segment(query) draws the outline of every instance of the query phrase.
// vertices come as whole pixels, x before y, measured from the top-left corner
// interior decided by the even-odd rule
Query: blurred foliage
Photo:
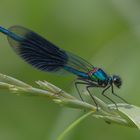
[[[18,24],[32,29],[45,37],[62,48],[73,52],[90,61],[93,65],[101,67],[111,74],[115,73],[121,75],[123,82],[122,89],[115,91],[131,103],[140,106],[139,100],[140,96],[140,85],[139,87],[140,80],[139,75],[140,67],[139,63],[140,55],[140,17],[139,19],[140,11],[140,0],[114,0],[110,1],[98,0],[58,0],[60,1],[52,0],[41,0],[37,1],[33,0],[0,0],[0,25],[7,27]],[[37,139],[46,140],[55,140],[58,135],[66,128],[68,124],[83,113],[78,111],[57,106],[45,98],[41,97],[37,97],[16,96],[1,90],[0,99],[0,139],[5,140],[39,140]],[[63,89],[72,90],[66,86],[71,84],[72,79],[73,81],[74,76],[63,77],[39,71],[33,68],[21,60],[12,50],[9,46],[7,39],[0,33],[0,66],[1,64],[0,72],[20,79],[29,83],[33,83],[34,80],[47,80]],[[139,140],[140,135],[138,130],[114,125],[109,125],[99,120],[89,118],[79,125],[67,138],[67,140],[83,140],[87,139],[90,140],[94,139],[99,140],[123,140],[125,139],[130,140],[134,139]]]

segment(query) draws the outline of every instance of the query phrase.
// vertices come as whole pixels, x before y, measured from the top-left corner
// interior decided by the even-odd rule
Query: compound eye
[[[113,76],[113,81],[115,86],[116,85],[119,89],[121,87],[122,83],[122,81],[120,77],[118,76]]]

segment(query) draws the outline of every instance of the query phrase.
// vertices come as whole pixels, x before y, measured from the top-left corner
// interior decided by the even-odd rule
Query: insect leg
[[[116,108],[118,109],[116,102],[114,101],[105,94],[105,90],[106,91],[112,86],[109,85],[108,87],[103,90],[101,94],[109,100],[114,104],[115,104]],[[113,94],[113,93],[112,92],[112,94]]]
[[[123,101],[128,104],[128,102],[124,99],[115,93],[114,94],[114,90],[113,85],[111,86],[112,94],[117,97]]]
[[[80,98],[84,103],[84,99],[83,99],[78,87],[78,85],[83,84],[83,85],[87,85],[89,83],[83,82],[75,82],[75,85],[76,89],[78,92]]]
[[[90,88],[96,87],[96,85],[92,86],[94,85],[90,86],[92,85],[86,87],[86,88],[90,96],[94,102],[97,108],[98,111],[98,107],[99,107],[97,103],[95,98],[94,97],[91,93],[89,89]]]

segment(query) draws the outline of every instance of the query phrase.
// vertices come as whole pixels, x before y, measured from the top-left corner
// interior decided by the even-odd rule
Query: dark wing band
[[[61,71],[61,74],[64,67],[65,66],[67,66],[79,71],[85,72],[86,73],[92,69],[93,67],[93,66],[83,59],[71,53],[65,51],[59,48],[53,44],[36,33],[30,30],[20,26],[11,26],[13,27],[9,28],[9,31],[15,34],[15,36],[19,37],[20,39],[19,41],[14,39],[17,37],[15,37],[13,38],[8,36],[8,40],[10,44],[17,54],[18,54],[27,62],[36,68],[45,71],[54,72]]]

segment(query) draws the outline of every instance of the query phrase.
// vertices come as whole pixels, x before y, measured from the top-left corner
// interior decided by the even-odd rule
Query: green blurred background
[[[37,32],[62,48],[69,51],[74,52],[78,55],[86,59],[94,65],[102,68],[111,74],[120,74],[123,80],[123,85],[121,89],[116,92],[131,103],[140,106],[140,85],[139,87],[140,79],[140,0],[68,0],[10,0],[0,0],[0,25],[7,27],[14,25],[22,25],[31,29]],[[74,120],[83,114],[83,111],[76,110],[67,108],[63,108],[55,104],[46,98],[42,97],[18,96],[2,90],[0,92],[0,140],[55,140],[58,135]],[[46,80],[66,90],[71,93],[73,93],[73,85],[71,88],[67,88],[75,76],[63,77],[42,72],[35,69],[28,65],[15,54],[9,45],[5,36],[0,33],[0,73],[6,74],[22,80],[33,85],[35,80]],[[140,133],[137,129],[129,128],[117,125],[109,125],[100,120],[90,117],[79,125],[67,136],[67,140],[113,140],[140,140]]]

